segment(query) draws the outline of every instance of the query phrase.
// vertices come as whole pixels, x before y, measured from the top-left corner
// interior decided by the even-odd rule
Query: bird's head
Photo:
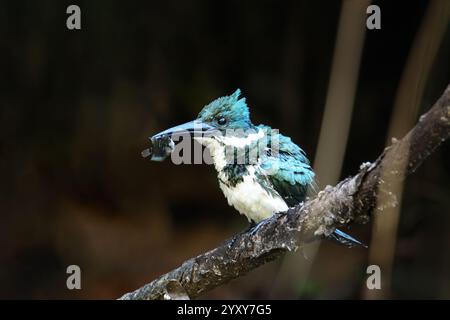
[[[238,88],[232,95],[220,97],[210,103],[203,108],[198,115],[196,121],[199,121],[218,130],[223,132],[227,130],[245,130],[251,128],[252,126],[249,115],[249,111],[244,97],[240,98],[241,91]]]
[[[157,138],[188,132],[196,134],[205,134],[211,136],[218,134],[222,134],[222,135],[231,130],[237,130],[244,131],[253,127],[249,115],[249,111],[246,103],[245,98],[240,98],[241,91],[238,88],[233,94],[218,98],[207,105],[202,109],[195,120],[171,128],[161,132],[152,137]]]
[[[214,152],[222,153],[224,146],[228,146],[241,148],[246,146],[260,138],[263,134],[255,131],[256,127],[250,122],[249,111],[244,97],[240,98],[241,92],[238,88],[233,94],[221,97],[211,102],[202,109],[195,120],[171,128],[161,132],[152,137],[151,140],[154,146],[152,152],[162,154],[158,155],[153,154],[152,160],[161,160],[174,150],[174,145],[172,139],[173,136],[188,134],[196,140]]]

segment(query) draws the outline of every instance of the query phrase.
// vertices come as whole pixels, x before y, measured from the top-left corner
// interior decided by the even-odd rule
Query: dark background
[[[268,124],[290,136],[314,159],[320,131],[341,7],[341,1],[0,1],[0,298],[115,298],[174,268],[190,257],[213,248],[246,226],[246,220],[227,204],[218,186],[213,168],[205,165],[173,165],[170,161],[155,163],[141,157],[140,152],[148,147],[148,137],[166,128],[193,119],[203,106],[217,97],[242,89],[250,108],[253,122]],[[402,298],[450,298],[450,149],[447,142],[406,182],[397,237],[391,292],[387,297]],[[355,173],[362,162],[374,160],[383,150],[396,92],[413,42],[428,5],[429,1],[375,1],[382,9],[382,30],[367,31],[362,56],[351,127],[341,178]],[[204,298],[363,298],[368,250],[350,249],[323,242],[307,277],[287,282],[274,294],[279,269],[272,263],[207,294]],[[447,29],[427,80],[419,114],[427,110],[443,91],[450,79],[450,33]],[[69,291],[66,287],[66,267],[72,264],[80,265],[82,272],[82,290]],[[78,3],[82,13],[82,29],[74,32],[66,28],[66,7]],[[352,233],[370,245],[371,224],[353,228]]]

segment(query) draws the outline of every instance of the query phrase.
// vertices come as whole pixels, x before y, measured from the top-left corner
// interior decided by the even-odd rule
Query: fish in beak
[[[173,151],[175,147],[175,144],[172,138],[175,136],[187,135],[188,133],[191,137],[196,136],[200,136],[206,134],[213,134],[216,130],[216,128],[199,120],[195,120],[171,128],[163,131],[155,135],[150,138],[151,144],[150,148],[146,149],[141,153],[143,157],[150,157],[150,160],[155,161],[162,161],[168,157]]]

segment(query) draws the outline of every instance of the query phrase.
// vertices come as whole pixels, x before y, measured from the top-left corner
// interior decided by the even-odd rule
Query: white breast
[[[287,211],[288,207],[284,200],[278,196],[274,196],[265,190],[260,184],[255,181],[254,168],[249,167],[250,175],[243,176],[243,181],[237,184],[233,187],[229,187],[220,181],[220,186],[228,201],[228,203],[249,219],[258,222],[270,217],[277,212]]]
[[[251,134],[244,138],[229,137],[209,138],[195,137],[196,140],[208,148],[214,161],[215,168],[218,173],[220,187],[228,201],[229,205],[232,206],[242,214],[246,216],[249,220],[259,222],[269,217],[278,212],[286,211],[288,207],[284,200],[279,196],[275,196],[265,190],[257,181],[255,174],[255,167],[250,165],[246,167],[249,174],[244,176],[242,181],[238,183],[233,187],[230,187],[221,181],[227,182],[227,178],[224,174],[222,170],[228,162],[225,156],[225,145],[229,145],[241,148],[255,141],[264,137],[264,132],[260,129],[257,133]]]

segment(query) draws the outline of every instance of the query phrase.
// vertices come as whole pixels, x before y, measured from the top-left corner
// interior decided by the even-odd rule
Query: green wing
[[[305,152],[287,137],[277,133],[278,155],[270,142],[260,166],[261,170],[260,174],[266,183],[268,189],[273,189],[272,192],[276,192],[284,199],[288,206],[292,207],[304,200],[310,187],[314,184],[314,173],[306,156]],[[268,126],[262,128],[267,131]],[[268,134],[269,138],[274,138]]]

